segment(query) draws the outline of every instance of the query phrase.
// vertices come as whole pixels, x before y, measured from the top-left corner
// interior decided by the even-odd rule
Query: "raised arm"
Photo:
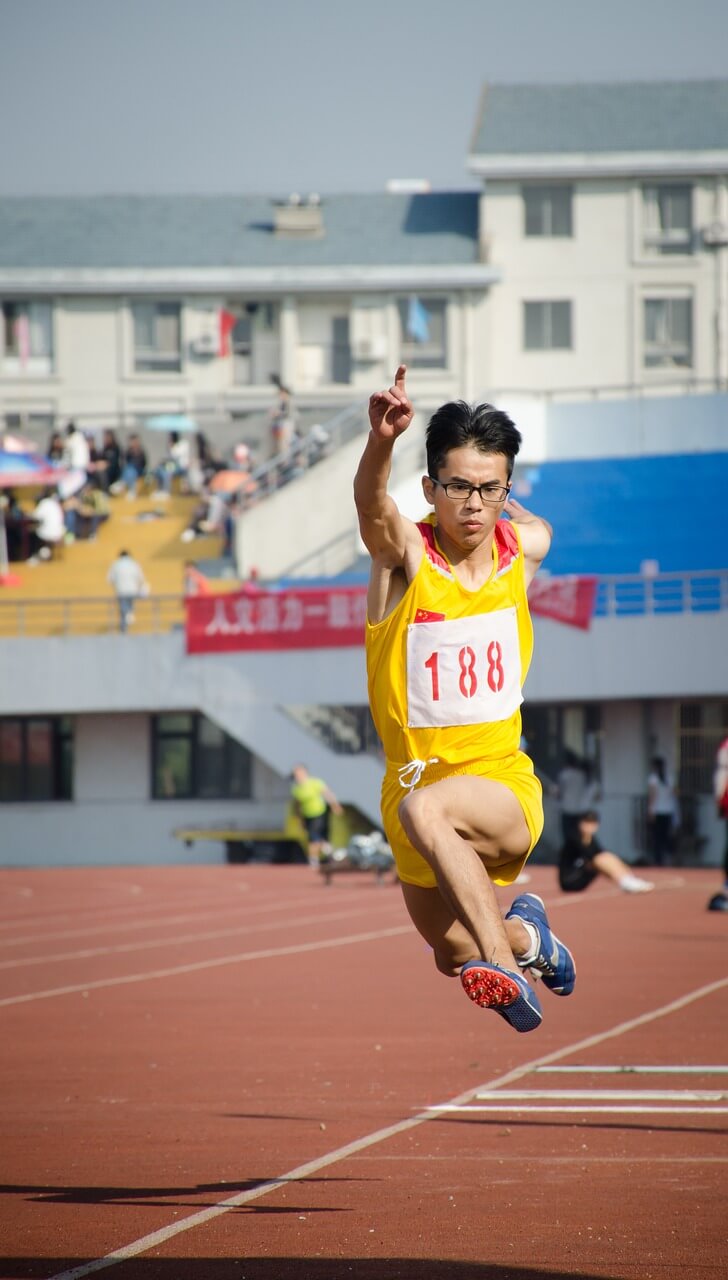
[[[518,527],[524,555],[526,586],[530,584],[550,548],[552,537],[552,528],[546,520],[528,511],[515,498],[509,498],[505,505],[504,510]]]
[[[406,365],[399,365],[394,383],[389,389],[374,393],[369,400],[370,434],[355,477],[354,494],[361,536],[373,561],[391,568],[401,566],[404,562],[410,530],[415,527],[402,516],[387,490],[391,467],[392,452],[396,439],[407,430],[412,420],[414,411],[405,388]]]

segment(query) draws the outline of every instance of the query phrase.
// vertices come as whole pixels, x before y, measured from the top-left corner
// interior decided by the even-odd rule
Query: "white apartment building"
[[[728,387],[728,82],[708,82],[581,85],[488,85],[484,89],[468,158],[468,169],[483,181],[480,222],[482,256],[497,268],[501,281],[488,298],[489,383],[502,395],[507,388],[555,395],[564,390],[588,394],[661,392],[680,383],[695,390]]]

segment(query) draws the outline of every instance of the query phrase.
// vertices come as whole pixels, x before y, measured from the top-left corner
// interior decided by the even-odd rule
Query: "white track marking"
[[[728,1065],[646,1065],[551,1065],[539,1067],[534,1070],[540,1073],[571,1073],[594,1074],[604,1073],[613,1074],[671,1074],[680,1075],[695,1074],[699,1075],[720,1074],[728,1074]]]
[[[24,936],[0,939],[0,947],[11,947],[53,940],[87,937],[101,934],[106,936],[113,932],[160,928],[172,924],[203,920],[207,918],[217,919],[227,914],[256,915],[275,910],[284,911],[312,903],[309,894],[297,898],[282,900],[277,898],[253,907],[238,902],[231,906],[229,897],[225,899],[225,904],[208,910],[191,912],[182,915],[168,916],[159,913],[160,903],[148,908],[158,913],[150,919],[135,918],[52,932],[45,931]],[[342,901],[347,902],[352,895]]]
[[[358,908],[309,916],[297,916],[293,922],[278,920],[252,924],[244,923],[230,928],[183,935],[170,935],[165,937],[69,952],[43,955],[0,961],[0,970],[15,969],[36,965],[99,957],[105,955],[127,954],[132,952],[205,941],[212,941],[241,935],[274,930],[282,931],[301,926],[339,921],[364,914],[371,914],[366,904],[361,904]],[[401,907],[397,902],[398,913],[401,917]]]
[[[677,1114],[728,1114],[728,1107],[679,1106],[619,1105],[532,1105],[515,1103],[508,1105],[464,1105],[444,1104],[426,1108],[433,1113],[456,1112],[465,1118],[472,1113],[543,1114],[547,1113],[606,1114],[655,1114],[671,1116]]]
[[[715,1102],[728,1100],[728,1093],[720,1091],[662,1090],[524,1090],[521,1091],[498,1090],[498,1099],[533,1101],[540,1099],[551,1101],[593,1101],[614,1101]],[[481,1100],[492,1096],[491,1091],[475,1094],[476,1099]]]
[[[251,961],[276,958],[383,939],[412,932],[412,925],[408,924],[381,930],[349,935],[307,943],[225,956],[168,968],[69,985],[0,999],[0,1007],[22,1004],[37,1000],[112,987],[161,979]]]
[[[291,1183],[300,1181],[325,1168],[435,1118],[438,1113],[424,1110],[408,1119],[382,1129],[315,1159],[257,1187],[234,1196],[147,1235],[112,1253],[53,1276],[48,1280],[81,1280],[86,1276],[140,1255],[182,1233],[204,1224],[231,1209],[239,1207]],[[450,1106],[460,1107],[482,1089],[494,1090],[530,1073],[537,1067],[617,1037],[678,1010],[695,1001],[706,997],[728,985],[728,977],[695,990],[676,1000],[609,1029],[563,1047],[544,1057],[533,1059],[503,1076],[465,1092],[450,1100]]]

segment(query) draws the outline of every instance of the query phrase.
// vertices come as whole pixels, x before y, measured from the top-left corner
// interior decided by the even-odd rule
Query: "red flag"
[[[559,578],[537,577],[531,584],[528,591],[529,608],[532,614],[549,618],[584,630],[589,629],[596,602],[597,578],[572,576]]]
[[[238,317],[223,308],[219,313],[219,356],[227,356],[231,354],[230,335],[236,324]]]

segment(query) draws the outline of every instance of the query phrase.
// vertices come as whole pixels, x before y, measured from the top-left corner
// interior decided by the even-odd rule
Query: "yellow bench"
[[[189,848],[199,841],[221,841],[225,846],[227,861],[236,863],[272,863],[277,864],[308,863],[303,845],[299,839],[282,829],[253,829],[230,826],[214,826],[210,827],[192,827],[175,829],[172,834]]]

